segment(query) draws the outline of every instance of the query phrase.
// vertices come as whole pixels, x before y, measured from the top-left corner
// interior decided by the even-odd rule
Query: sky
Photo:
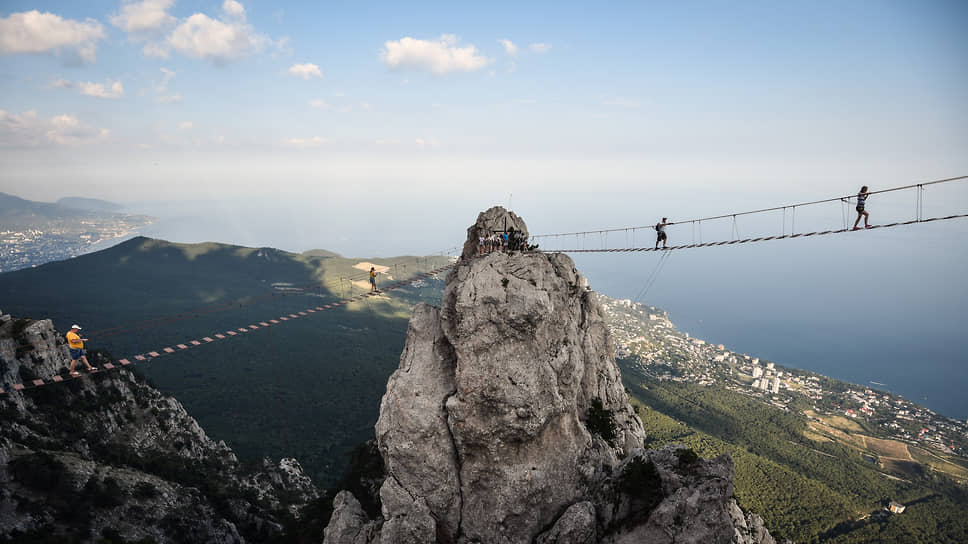
[[[529,2],[275,2],[248,0],[46,1],[0,1],[0,191],[43,202],[74,195],[110,200],[162,219],[143,233],[179,242],[215,241],[298,251],[319,247],[351,256],[426,254],[459,245],[479,211],[504,204],[524,218],[534,234],[655,224],[663,215],[676,221],[856,193],[862,184],[873,190],[968,174],[968,3],[962,0]],[[664,307],[684,330],[739,349],[862,383],[877,380],[959,418],[968,415],[963,325],[968,319],[968,219],[844,236],[678,252],[643,301]],[[611,296],[634,298],[657,265],[654,253],[575,257],[594,287]],[[794,226],[778,213],[705,226],[705,238],[772,234]],[[923,194],[927,217],[968,212],[968,182],[931,186]],[[914,218],[916,191],[873,195],[867,204],[875,224]],[[798,211],[798,228],[835,229],[851,218],[838,203]],[[687,226],[669,228],[671,245],[693,237]],[[633,245],[650,245],[654,234],[643,231]]]
[[[584,199],[590,191],[678,196],[673,190],[709,195],[736,194],[737,206],[746,201],[855,191],[860,184],[888,186],[963,174],[968,168],[968,32],[968,4],[960,1],[782,2],[536,2],[436,3],[201,1],[21,2],[5,0],[0,6],[0,190],[43,202],[76,195],[125,201],[241,198],[386,199],[412,210],[431,200],[475,208],[554,193]]]

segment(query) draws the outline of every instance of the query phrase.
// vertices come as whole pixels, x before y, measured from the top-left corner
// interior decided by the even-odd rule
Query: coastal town
[[[66,259],[86,253],[96,244],[102,241],[126,236],[152,223],[153,219],[147,216],[120,214],[106,214],[82,219],[60,219],[45,221],[39,221],[29,226],[0,224],[0,272],[7,272],[40,265],[48,262]]]
[[[758,399],[781,410],[802,412],[807,417],[810,430],[822,430],[829,421],[841,422],[877,439],[897,441],[934,454],[964,458],[968,455],[968,423],[941,415],[893,393],[832,379],[812,372],[786,367],[749,355],[730,351],[721,344],[715,345],[676,330],[665,311],[639,303],[600,296],[613,334],[617,358],[659,381],[689,382],[702,386],[722,386],[732,391]]]

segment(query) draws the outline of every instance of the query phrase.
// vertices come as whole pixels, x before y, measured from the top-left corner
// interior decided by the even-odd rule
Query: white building
[[[775,394],[779,393],[780,385],[780,379],[778,378],[773,381],[772,386],[771,393]]]
[[[753,368],[753,372],[752,374],[753,378],[758,378],[762,376],[763,375],[763,371],[762,367],[756,366]]]
[[[774,370],[775,365],[773,364],[775,363],[769,362],[771,363],[767,363],[767,369],[770,370]]]

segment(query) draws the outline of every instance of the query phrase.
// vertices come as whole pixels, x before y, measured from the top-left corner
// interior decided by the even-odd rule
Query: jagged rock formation
[[[386,473],[378,496],[364,499],[381,503],[382,515],[369,518],[357,498],[345,491],[336,496],[333,515],[323,537],[326,544],[491,543],[583,544],[641,542],[729,542],[767,544],[773,540],[732,502],[732,463],[728,457],[703,462],[690,451],[674,447],[653,451],[642,451],[644,432],[623,388],[601,305],[569,257],[560,254],[496,252],[477,258],[478,235],[512,227],[527,233],[525,221],[500,207],[482,212],[468,232],[462,259],[448,278],[440,308],[420,304],[414,310],[399,368],[389,379],[375,431]]]
[[[152,539],[157,542],[231,542],[260,541],[283,532],[282,522],[319,494],[295,460],[283,459],[278,465],[267,460],[257,469],[245,469],[225,442],[213,442],[175,399],[166,397],[124,368],[21,392],[9,391],[0,397],[0,540],[62,537],[71,541],[94,542],[103,536],[130,541]],[[0,315],[0,381],[7,390],[10,383],[27,383],[36,376],[64,375],[70,360],[63,336],[55,332],[49,320],[14,319]],[[100,366],[107,361],[103,357],[91,363]]]

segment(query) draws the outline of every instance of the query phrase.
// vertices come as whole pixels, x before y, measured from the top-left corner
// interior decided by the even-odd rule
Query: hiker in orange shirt
[[[97,368],[90,365],[86,357],[86,352],[84,348],[84,341],[88,339],[82,339],[78,333],[81,329],[80,325],[74,324],[66,336],[68,342],[71,359],[69,371],[72,376],[79,376],[79,373],[74,370],[77,361],[80,360],[84,363],[89,371],[95,371]]]

